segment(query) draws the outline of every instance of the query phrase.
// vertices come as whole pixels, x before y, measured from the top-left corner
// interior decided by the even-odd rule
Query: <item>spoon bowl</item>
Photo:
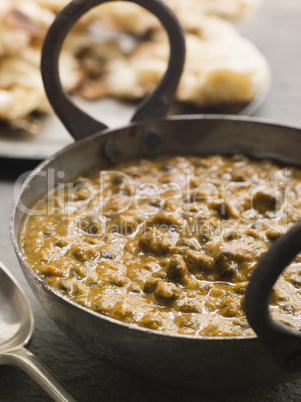
[[[26,345],[29,343],[33,330],[34,323],[32,313],[27,299],[24,293],[12,275],[8,272],[4,266],[0,263],[0,342],[0,353],[6,352]]]
[[[21,368],[28,374],[56,401],[75,401],[74,397],[65,388],[53,374],[29,351],[25,347],[30,341],[33,331],[34,324],[33,315],[28,301],[23,291],[17,282],[4,265],[0,262],[0,365],[15,365]]]

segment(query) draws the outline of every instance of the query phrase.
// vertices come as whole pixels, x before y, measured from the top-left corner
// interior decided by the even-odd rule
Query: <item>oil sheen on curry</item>
[[[171,333],[212,336],[248,336],[253,334],[244,312],[244,297],[248,281],[256,264],[274,240],[298,220],[301,213],[301,170],[292,167],[286,168],[267,160],[253,161],[239,155],[228,158],[214,155],[206,157],[173,157],[157,160],[140,160],[119,165],[114,171],[98,170],[60,185],[35,204],[23,225],[21,236],[22,251],[31,267],[50,285],[71,300],[96,312],[130,324]],[[298,256],[275,285],[270,304],[273,316],[292,327],[300,327],[301,309],[301,260]]]

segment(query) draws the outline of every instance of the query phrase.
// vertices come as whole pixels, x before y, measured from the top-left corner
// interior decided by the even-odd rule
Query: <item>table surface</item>
[[[75,395],[81,401],[122,401],[126,400],[137,401],[209,401],[257,401],[262,402],[301,401],[301,380],[267,389],[251,390],[237,394],[214,397],[207,397],[196,394],[168,389],[134,377],[103,362],[86,352],[66,337],[46,315],[31,292],[20,269],[11,244],[8,227],[10,210],[13,198],[14,183],[20,174],[34,167],[34,163],[0,159],[0,259],[12,272],[21,284],[29,299],[33,310],[35,321],[35,331],[29,349],[47,365]],[[273,82],[271,91],[265,103],[255,116],[267,118],[301,127],[301,0],[263,0],[263,5],[252,20],[239,24],[239,28],[243,34],[253,40],[267,57],[271,67]],[[0,370],[0,401],[48,401],[48,396],[33,381],[17,368],[2,366]]]

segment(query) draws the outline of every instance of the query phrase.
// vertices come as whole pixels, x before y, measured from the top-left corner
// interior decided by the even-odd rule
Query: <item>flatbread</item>
[[[247,18],[256,10],[261,0],[163,0],[175,13],[186,32],[194,32],[198,25],[199,19],[206,15],[218,16],[229,19],[234,19],[238,20]],[[135,4],[120,2],[112,2],[96,8],[86,16],[86,21],[90,22],[94,20],[100,21],[112,27],[121,31],[127,31],[141,36],[148,32],[161,27],[160,23],[154,16],[144,9]]]
[[[136,5],[122,1],[109,3],[97,7],[82,18],[67,37],[60,59],[61,78],[66,91],[78,94],[88,99],[98,99],[105,96],[127,99],[140,99],[146,96],[155,88],[165,71],[169,52],[166,36],[157,19],[146,10]],[[164,0],[175,12],[186,31],[187,55],[185,70],[176,95],[177,100],[203,106],[237,102],[248,102],[263,88],[269,77],[269,71],[266,60],[250,42],[239,35],[231,24],[215,16],[220,16],[232,19],[240,19],[249,15],[258,6],[259,0]],[[44,38],[57,13],[68,4],[70,0],[1,0],[0,5],[0,119],[26,127],[31,118],[32,112],[50,113],[51,109],[45,95],[40,75],[40,56]],[[134,33],[144,40],[126,51],[114,37],[100,44],[93,39],[91,27],[99,21],[106,27],[110,27],[117,31]],[[149,34],[147,41],[145,33]]]
[[[230,19],[240,20],[249,17],[259,6],[261,0],[163,0],[176,14],[183,26],[186,32],[192,32],[197,25],[198,19],[204,15],[212,15]],[[113,2],[104,4],[94,9],[81,19],[81,24],[89,24],[94,21],[99,21],[121,31],[131,32],[137,35],[143,35],[150,31],[162,27],[156,17],[143,8],[133,3],[121,1],[115,1]],[[31,0],[43,7],[57,13],[71,1],[69,0]]]
[[[38,68],[31,64],[21,59],[10,57],[5,57],[0,60],[0,119],[9,120],[21,119],[25,117],[34,110],[38,109],[44,96],[43,87]]]
[[[56,15],[53,11],[43,7],[33,1],[19,0],[2,1],[0,7],[0,119],[23,126],[28,126],[26,120],[31,121],[31,112],[51,113],[51,109],[43,87],[40,70],[41,47],[48,29]],[[84,73],[76,57],[77,50],[70,34],[67,44],[62,51],[60,59],[60,68],[62,81],[66,90],[70,92],[77,88],[84,77]],[[84,36],[80,37],[85,40]]]
[[[187,57],[184,72],[175,98],[182,102],[192,103],[198,106],[216,105],[225,103],[248,102],[254,98],[266,84],[269,79],[269,70],[267,62],[264,57],[249,40],[243,38],[231,24],[217,17],[203,16],[196,32],[186,34]],[[94,54],[98,61],[102,62],[101,69],[102,73],[99,78],[85,82],[89,89],[87,94],[85,85],[81,88],[81,93],[84,97],[93,98],[97,97],[93,93],[93,84],[97,93],[125,99],[139,99],[144,97],[154,90],[166,69],[169,50],[166,36],[163,31],[159,31],[152,35],[151,40],[138,45],[130,55],[124,54],[118,46],[111,43],[94,49]]]

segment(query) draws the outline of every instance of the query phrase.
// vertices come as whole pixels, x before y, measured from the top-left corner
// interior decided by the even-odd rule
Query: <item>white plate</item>
[[[0,157],[13,158],[42,160],[50,156],[64,147],[73,141],[71,136],[59,120],[55,115],[51,115],[44,118],[41,125],[40,132],[36,135],[29,134],[20,130],[12,130],[0,128]],[[107,125],[111,128],[116,128],[128,124],[135,110],[133,105],[116,101],[111,99],[102,99],[102,100],[90,102],[86,101],[78,100],[75,103],[94,117]]]
[[[0,128],[0,157],[22,159],[42,160],[52,155],[73,141],[71,136],[59,120],[54,114],[50,116],[45,117],[41,124],[40,131],[37,135],[31,135],[21,130],[16,131]],[[118,101],[114,99],[103,99],[96,101],[86,101],[77,99],[73,101],[81,108],[98,120],[104,123],[111,128],[117,128],[129,123],[137,107],[134,104]],[[174,104],[171,109],[171,114],[219,113],[223,114],[240,115],[252,115],[261,105],[270,89],[270,82],[268,82],[264,89],[248,104],[242,104],[226,105],[202,110],[190,105]]]

